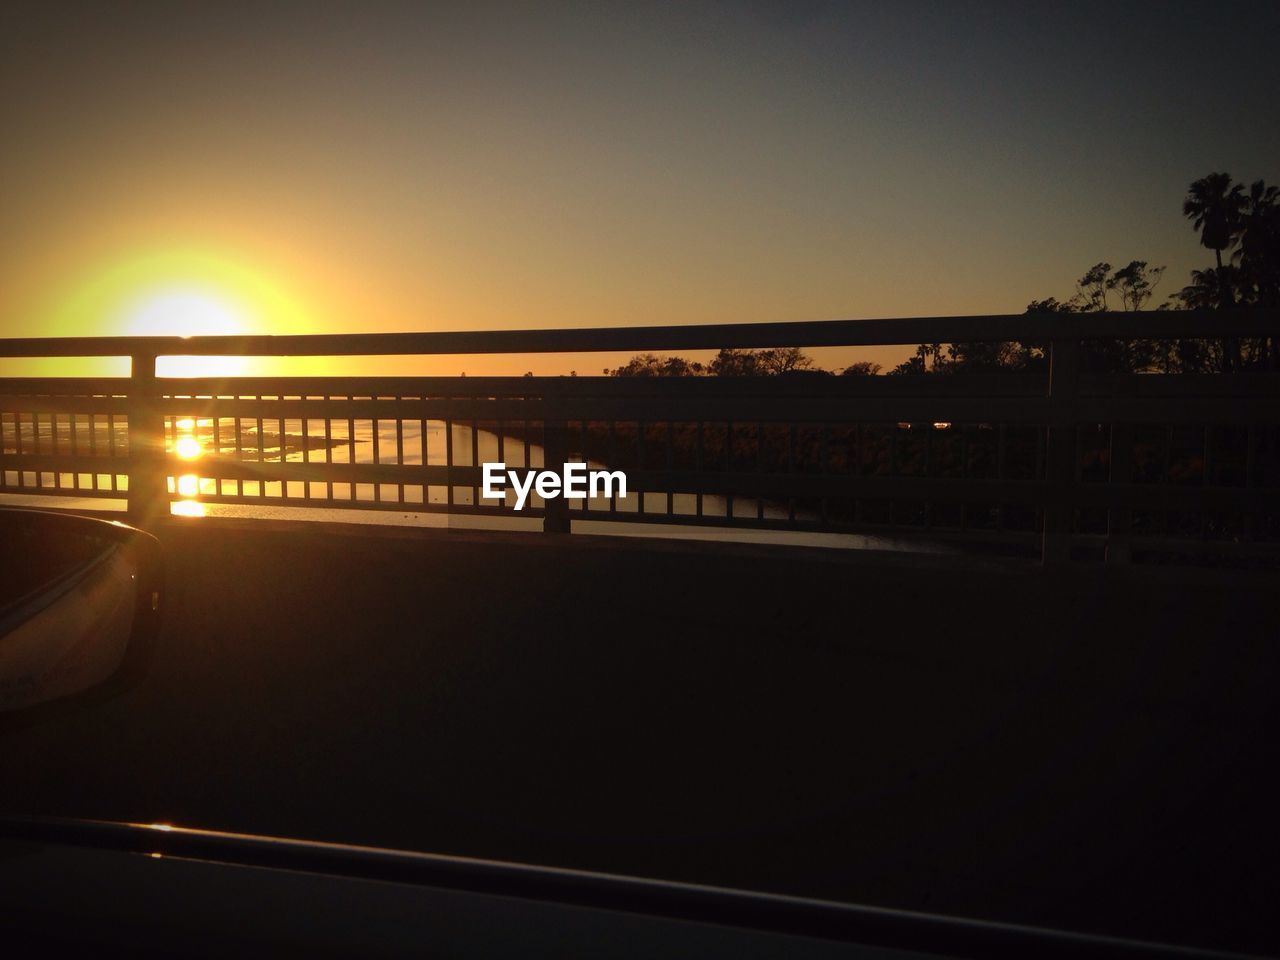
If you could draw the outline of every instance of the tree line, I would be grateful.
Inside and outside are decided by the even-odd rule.
[[[1246,187],[1226,173],[1212,173],[1191,183],[1181,209],[1199,238],[1200,245],[1214,253],[1214,264],[1191,271],[1190,282],[1164,299],[1155,309],[1225,310],[1243,307],[1280,308],[1280,188],[1258,179]],[[1229,372],[1280,368],[1280,345],[1275,338],[1225,338],[1180,340],[1115,339],[1085,341],[1086,368],[1099,372]],[[821,375],[865,376],[883,373],[881,365],[864,360],[833,371],[820,367],[798,347],[758,350],[723,349],[708,363],[649,353],[633,356],[627,364],[603,371],[610,376],[641,377]],[[1167,268],[1134,259],[1118,269],[1106,262],[1095,263],[1076,281],[1074,294],[1063,301],[1051,296],[1028,303],[1025,314],[1082,314],[1114,310],[1132,313],[1149,308]],[[886,373],[1038,372],[1047,368],[1046,344],[1026,341],[918,344],[915,354]]]

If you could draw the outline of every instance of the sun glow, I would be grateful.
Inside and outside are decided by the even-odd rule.
[[[112,335],[181,337],[303,333],[314,332],[316,318],[263,271],[230,257],[195,247],[171,247],[139,252],[107,263],[77,279],[67,278],[68,295],[50,304],[41,326],[52,336]],[[162,356],[157,363],[157,374],[163,377],[216,377],[246,375],[255,372],[255,359],[211,356]]]
[[[128,307],[124,333],[134,336],[161,336],[232,335],[246,332],[242,311],[214,294],[198,290],[164,290],[143,296]]]
[[[175,451],[178,456],[183,459],[190,460],[196,459],[202,455],[203,451],[202,445],[193,437],[185,436],[178,439],[175,445]]]

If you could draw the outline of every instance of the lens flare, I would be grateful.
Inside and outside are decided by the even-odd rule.
[[[194,497],[198,495],[199,491],[199,482],[198,477],[194,474],[186,474],[179,477],[177,481],[177,491],[180,496],[187,497]]]

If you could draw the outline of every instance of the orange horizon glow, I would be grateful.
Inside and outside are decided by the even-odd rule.
[[[432,332],[736,323],[1020,313],[1031,299],[1071,296],[1073,280],[1099,260],[1168,265],[1159,299],[1212,260],[1179,213],[1185,185],[1219,163],[1241,176],[1276,178],[1269,128],[1239,121],[1266,115],[1268,58],[1238,52],[1263,45],[1266,31],[1232,33],[1230,65],[1245,72],[1232,110],[1191,71],[1165,70],[1164,57],[1208,28],[1176,17],[1139,18],[1154,40],[1116,57],[1081,57],[1069,6],[1046,15],[1029,40],[1004,49],[1005,31],[1032,27],[941,8],[926,17],[900,4],[869,17],[855,5],[816,5],[801,14],[676,5],[597,17],[530,6],[496,16],[478,6],[384,5],[335,17],[272,4],[210,30],[212,15],[185,7],[161,18],[141,9],[82,9],[74,18],[45,3],[10,17],[0,100],[12,149],[1,151],[0,338],[140,334]],[[359,359],[162,358],[163,376],[261,374],[594,375],[627,359],[579,354]],[[128,375],[127,362],[70,358],[0,363],[0,375]],[[884,346],[812,356],[827,368],[867,359],[890,368],[911,350]]]

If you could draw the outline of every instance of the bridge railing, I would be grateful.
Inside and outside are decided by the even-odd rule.
[[[129,356],[130,378],[0,378],[0,493],[127,499],[130,519],[147,526],[178,501],[500,516],[514,516],[514,497],[483,498],[480,463],[497,459],[518,470],[587,462],[626,472],[629,496],[576,501],[534,499],[519,516],[540,517],[545,531],[568,532],[576,520],[867,533],[991,543],[1038,552],[1049,564],[1091,554],[1126,563],[1135,551],[1280,558],[1277,453],[1280,436],[1280,372],[1104,375],[1081,371],[1082,341],[1093,339],[1217,339],[1280,336],[1276,312],[1223,314],[1169,312],[462,333],[176,338],[42,338],[0,341],[0,357]],[[158,356],[342,356],[680,350],[1001,341],[1044,344],[1047,374],[649,378],[573,377],[156,377]]]

